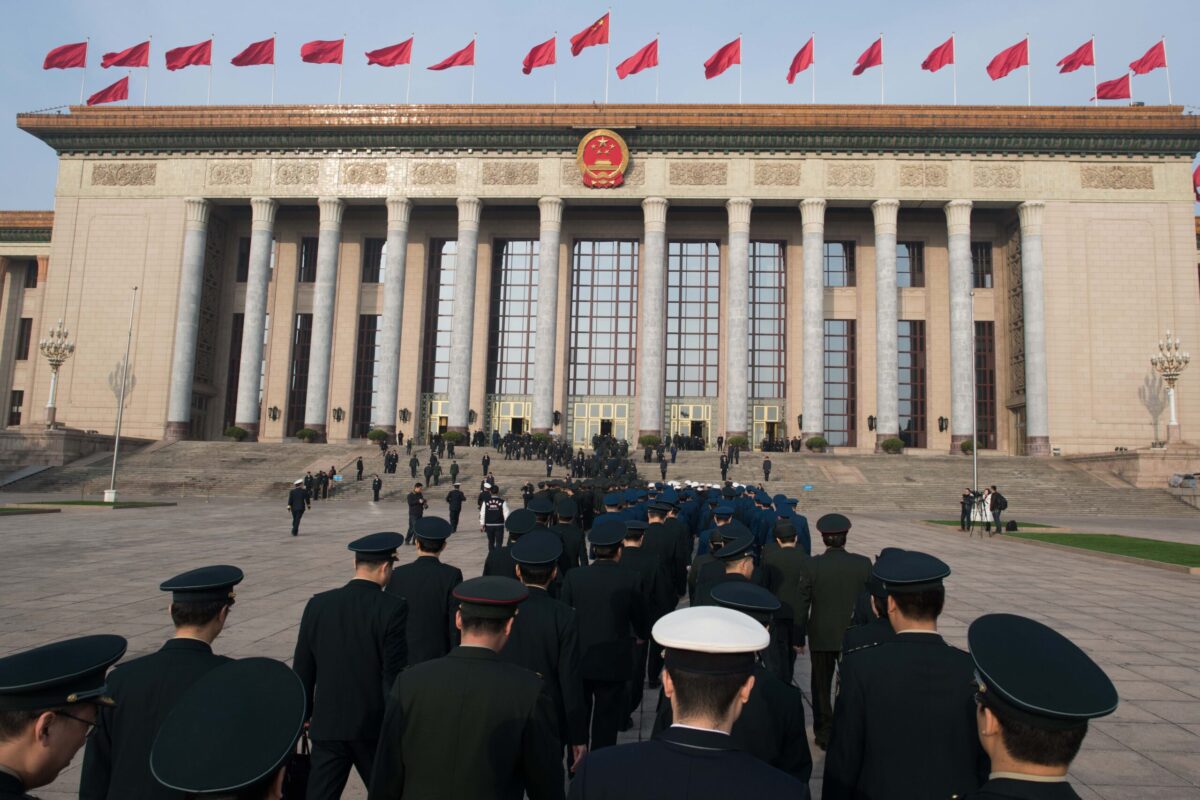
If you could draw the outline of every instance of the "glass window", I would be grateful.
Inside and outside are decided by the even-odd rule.
[[[10,426],[19,426],[21,422],[23,408],[24,390],[12,390],[10,398],[10,407],[7,424]]]
[[[26,263],[26,267],[24,288],[29,289],[33,289],[37,288],[39,275],[38,264],[36,260],[31,260]]]
[[[453,320],[453,303],[457,242],[453,240],[434,240],[430,242],[426,303],[424,349],[422,375],[422,393],[444,393],[448,391],[448,381],[451,335]]]
[[[318,237],[303,237],[300,242],[298,265],[298,283],[313,283],[316,279],[316,273],[318,242]]]
[[[925,321],[898,321],[898,386],[899,404],[898,408],[899,436],[904,442],[906,447],[926,448],[926,374]]]
[[[824,245],[824,286],[829,287],[852,287],[856,285],[855,270],[855,242],[826,241]]]
[[[785,333],[786,307],[786,268],[783,243],[752,241],[750,247],[749,363],[750,369],[749,397],[761,399],[781,399],[786,396],[785,385],[786,338]]]
[[[362,250],[361,283],[382,283],[384,271],[383,262],[386,239],[378,238],[366,238]]]
[[[240,237],[238,241],[238,246],[235,281],[237,283],[246,283],[248,280],[248,276],[250,256],[250,247],[251,241],[250,237]]]
[[[287,435],[291,436],[304,426],[304,416],[306,408],[306,397],[309,366],[313,314],[309,313],[295,314],[292,348],[292,361],[289,377],[287,423]]]
[[[979,447],[983,449],[995,449],[997,444],[996,364],[995,353],[995,323],[991,321],[976,321],[975,326],[975,347],[977,435]]]
[[[491,323],[488,370],[488,386],[493,394],[531,394],[533,390],[533,370],[537,304],[539,241],[534,240],[495,241],[493,249]]]
[[[925,286],[924,265],[924,244],[919,242],[898,242],[896,251],[897,287],[902,288],[919,288]]]
[[[351,438],[365,438],[372,427],[372,413],[378,398],[378,379],[379,337],[381,326],[381,315],[360,315],[359,319],[351,423]]]
[[[236,424],[236,410],[240,376],[240,363],[245,317],[244,313],[233,313],[231,322],[230,341],[224,410],[224,429]]]
[[[974,288],[993,288],[993,272],[992,249],[991,242],[971,242],[971,251],[974,281]]]
[[[825,356],[824,379],[824,427],[826,440],[833,446],[856,446],[856,322],[852,320],[824,320],[824,344]]]
[[[638,311],[636,291],[638,275],[638,242],[615,240],[611,241],[577,240],[573,246],[571,321],[568,393],[572,395],[612,395],[631,396],[636,393],[636,342]],[[605,293],[612,299],[602,302],[587,302]],[[602,375],[598,370],[601,365],[608,368]]]
[[[32,318],[22,318],[19,320],[15,359],[19,361],[28,359],[31,346],[32,336]]]
[[[720,283],[720,261],[719,244],[715,241],[673,241],[668,244],[667,267],[667,324],[665,362],[665,397],[715,397],[719,390],[718,379],[719,349],[716,344],[720,321],[719,287]]]

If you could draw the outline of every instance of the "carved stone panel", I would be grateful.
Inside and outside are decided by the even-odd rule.
[[[102,162],[94,165],[91,177],[91,186],[151,186],[156,184],[156,164],[151,162]]]
[[[539,177],[538,162],[531,161],[497,160],[495,161],[485,161],[482,166],[482,181],[484,185],[536,185]]]
[[[761,186],[797,186],[801,183],[802,165],[798,162],[762,160],[754,162],[754,184]]]
[[[1085,165],[1080,168],[1081,187],[1085,189],[1132,190],[1153,190],[1155,186],[1153,172],[1151,166],[1127,165]]]
[[[867,188],[873,186],[875,182],[875,166],[869,163],[855,162],[835,162],[828,165],[826,171],[826,182],[828,186],[837,187]]]
[[[341,183],[351,185],[382,185],[387,183],[387,163],[383,161],[352,161],[342,165]]]
[[[561,167],[561,182],[564,187],[575,187],[582,186],[582,180],[578,164],[573,160],[563,161]],[[623,186],[640,186],[645,184],[645,166],[643,162],[638,161],[630,164],[624,175]]]
[[[414,162],[411,172],[413,184],[422,186],[451,185],[457,183],[457,164],[453,162],[435,161]]]
[[[1022,182],[1021,168],[1014,164],[976,164],[973,171],[973,185],[977,188],[1008,189],[1020,187]]]
[[[251,161],[217,161],[209,165],[207,176],[207,184],[215,186],[243,186],[251,183],[253,171],[253,165]]]
[[[727,172],[728,166],[725,162],[690,161],[672,161],[669,166],[669,184],[680,186],[718,186],[727,184]]]
[[[278,186],[309,186],[314,185],[318,182],[319,172],[319,164],[314,161],[293,161],[275,164],[274,183]]]
[[[948,186],[949,176],[949,167],[945,164],[901,164],[899,174],[899,186],[907,188],[944,188]]]

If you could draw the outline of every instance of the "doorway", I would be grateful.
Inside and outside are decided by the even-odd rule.
[[[613,434],[613,420],[609,419],[600,419],[600,435],[603,437],[611,437]]]
[[[690,427],[690,436],[693,438],[698,438],[703,440],[707,440],[707,424],[702,421],[692,421]]]
[[[519,436],[525,432],[526,424],[525,426],[526,420],[522,418],[511,418],[510,423],[510,432]]]
[[[765,440],[772,441],[776,440],[782,437],[781,424],[778,422],[765,422]]]

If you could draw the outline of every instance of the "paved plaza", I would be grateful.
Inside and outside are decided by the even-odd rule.
[[[226,631],[216,642],[216,651],[233,656],[268,656],[290,661],[303,606],[311,594],[343,584],[352,575],[352,558],[345,543],[367,532],[405,527],[406,513],[399,502],[334,501],[317,504],[305,515],[299,539],[288,536],[290,517],[279,500],[184,500],[174,507],[114,511],[76,509],[57,514],[0,518],[0,655],[69,636],[101,632],[118,633],[130,639],[129,656],[152,652],[171,632],[166,595],[156,590],[159,581],[185,570],[212,563],[235,563],[247,573]],[[980,614],[1003,611],[1027,615],[1046,622],[1073,639],[1099,661],[1116,684],[1122,702],[1114,715],[1094,723],[1071,775],[1083,798],[1200,800],[1200,577],[1116,562],[997,539],[966,539],[956,532],[935,530],[912,519],[855,516],[849,549],[871,555],[888,544],[926,550],[946,560],[953,567],[941,629],[954,645],[965,646],[966,626]],[[450,540],[444,557],[471,577],[480,573],[487,546],[466,512],[459,534]],[[56,783],[37,792],[45,800],[75,797],[82,754]],[[639,725],[624,738],[648,735],[656,699],[647,694]],[[808,662],[798,660],[796,680],[808,696]],[[820,796],[821,752],[814,749],[814,796]],[[362,786],[353,777],[344,797],[364,798]],[[810,519],[833,509],[804,508]],[[445,513],[440,498],[432,503],[432,513]],[[401,561],[413,558],[413,548],[402,548]]]

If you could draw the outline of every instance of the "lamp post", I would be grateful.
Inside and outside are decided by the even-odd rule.
[[[1158,342],[1158,354],[1151,357],[1150,362],[1155,371],[1161,376],[1167,386],[1169,413],[1169,418],[1167,443],[1181,441],[1180,429],[1177,417],[1175,390],[1176,382],[1190,361],[1190,354],[1180,351],[1180,338],[1171,338],[1171,333],[1168,329],[1164,338]]]
[[[127,338],[127,344],[121,372],[121,380],[114,434],[114,445],[110,477],[110,488],[104,492],[104,502],[116,505],[117,493],[115,487],[121,430],[126,391],[128,383],[128,372],[134,317],[138,287],[134,286],[132,290],[132,299]]]
[[[46,408],[46,428],[54,428],[56,423],[56,394],[59,369],[73,354],[75,347],[74,343],[69,340],[69,332],[65,329],[63,320],[59,319],[56,327],[50,330],[48,336],[39,342],[39,350],[48,361],[52,370],[48,402]]]

